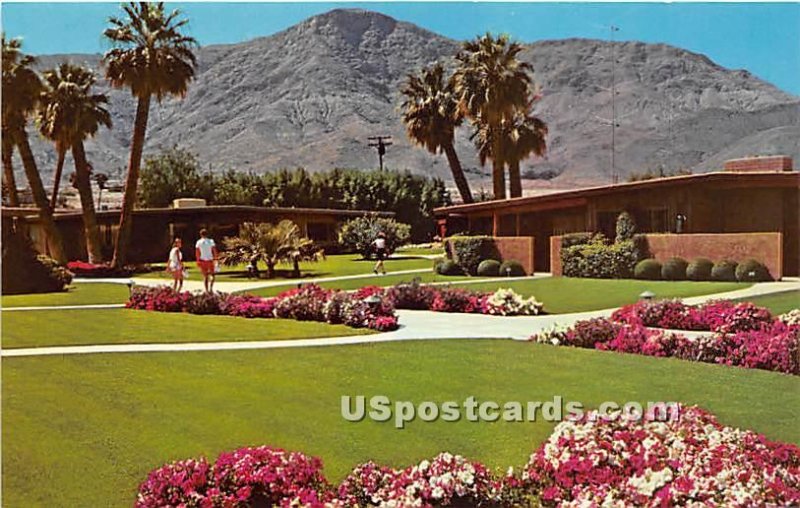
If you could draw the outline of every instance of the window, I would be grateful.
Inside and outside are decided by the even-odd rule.
[[[328,223],[313,222],[309,222],[307,226],[308,238],[315,241],[327,241],[330,237],[330,230],[332,229],[332,225]]]

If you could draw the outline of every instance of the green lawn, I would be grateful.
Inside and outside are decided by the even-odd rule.
[[[783,314],[794,309],[800,308],[800,291],[788,291],[777,293],[770,295],[754,297],[744,300],[749,301],[757,305],[768,308],[775,315]]]
[[[122,284],[90,283],[86,284],[72,284],[67,291],[63,292],[17,295],[2,295],[2,307],[49,306],[76,305],[125,303],[129,296],[129,290],[127,286]]]
[[[351,328],[341,325],[280,319],[249,319],[236,317],[195,315],[180,313],[167,313],[122,309],[97,310],[55,310],[7,312],[2,315],[2,347],[7,348],[101,344],[235,341],[262,340],[275,340],[354,335],[374,333],[368,330]]]
[[[340,417],[341,395],[386,395],[394,401],[462,401],[471,394],[481,401],[548,401],[557,395],[593,407],[604,401],[680,401],[699,404],[715,412],[724,424],[755,429],[774,439],[800,444],[800,426],[796,426],[796,409],[800,403],[800,377],[681,361],[505,341],[463,340],[261,351],[92,355],[4,359],[2,392],[3,500],[6,507],[59,506],[131,506],[137,486],[151,469],[171,460],[203,455],[213,459],[218,452],[246,445],[270,444],[303,451],[323,458],[328,478],[338,482],[354,464],[371,459],[394,466],[406,465],[448,449],[498,468],[523,465],[533,448],[550,434],[554,424],[540,421],[531,423],[413,422],[400,431],[390,423],[348,422]]]
[[[301,263],[301,272],[303,277],[331,277],[372,273],[375,261],[364,260],[358,255],[347,254],[345,255],[332,255],[321,261],[312,263]],[[433,260],[405,255],[385,261],[388,270],[395,271],[415,269],[432,268]],[[217,276],[217,281],[239,281],[248,280],[244,264],[231,267],[222,266],[221,271]],[[287,263],[276,266],[278,278],[290,279],[292,266]],[[202,280],[201,273],[194,262],[186,263],[189,273],[189,280]],[[170,279],[171,275],[162,270],[138,276],[148,278],[161,278]],[[267,275],[265,267],[262,263],[259,267],[263,276]],[[154,266],[163,268],[163,264]]]

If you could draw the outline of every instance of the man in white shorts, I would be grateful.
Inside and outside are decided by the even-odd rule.
[[[218,252],[214,240],[208,237],[207,229],[201,229],[200,234],[200,238],[196,243],[196,258],[198,267],[203,275],[205,291],[209,293],[213,291],[213,287],[215,276],[216,265],[218,258]]]

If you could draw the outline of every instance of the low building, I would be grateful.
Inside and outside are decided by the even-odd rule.
[[[529,236],[534,238],[534,257],[536,271],[551,271],[550,238],[568,233],[585,231],[600,232],[610,238],[614,238],[616,217],[624,210],[633,215],[639,232],[687,234],[696,233],[781,233],[783,275],[797,275],[800,263],[800,221],[799,217],[800,173],[792,169],[792,160],[787,157],[760,157],[729,161],[722,171],[662,178],[557,192],[549,194],[445,207],[434,210],[441,236],[465,232],[498,236]],[[751,252],[752,257],[758,257],[758,252]]]
[[[246,206],[196,206],[190,207],[138,209],[134,211],[132,241],[130,262],[137,263],[161,262],[165,260],[173,238],[180,235],[185,244],[192,244],[199,236],[200,229],[208,229],[210,236],[220,242],[224,237],[237,235],[241,224],[245,222],[265,222],[276,223],[285,219],[291,220],[298,225],[305,236],[330,249],[336,245],[338,226],[349,219],[373,213],[368,211],[300,208],[277,208]],[[86,259],[86,252],[81,211],[56,211],[55,221],[65,240],[68,259]],[[45,240],[35,208],[9,208],[3,207],[2,212],[4,220],[15,220],[24,222],[35,245],[40,252],[47,252]],[[120,216],[119,210],[97,212],[104,252],[107,257],[111,256]],[[379,216],[392,217],[392,212],[379,212]]]

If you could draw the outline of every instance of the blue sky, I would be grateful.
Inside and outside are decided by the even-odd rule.
[[[338,7],[359,7],[372,9],[456,39],[465,39],[487,31],[507,33],[524,42],[571,37],[608,38],[608,25],[615,24],[622,29],[617,34],[618,39],[667,43],[705,54],[724,67],[745,69],[785,90],[800,95],[800,3],[449,3],[427,2],[405,3],[214,3],[168,3],[182,9],[190,19],[190,33],[203,44],[238,42],[282,30],[310,16]],[[4,3],[2,7],[2,24],[7,37],[23,36],[25,50],[35,54],[101,52],[106,49],[101,34],[108,16],[118,12],[119,5],[115,3]]]

